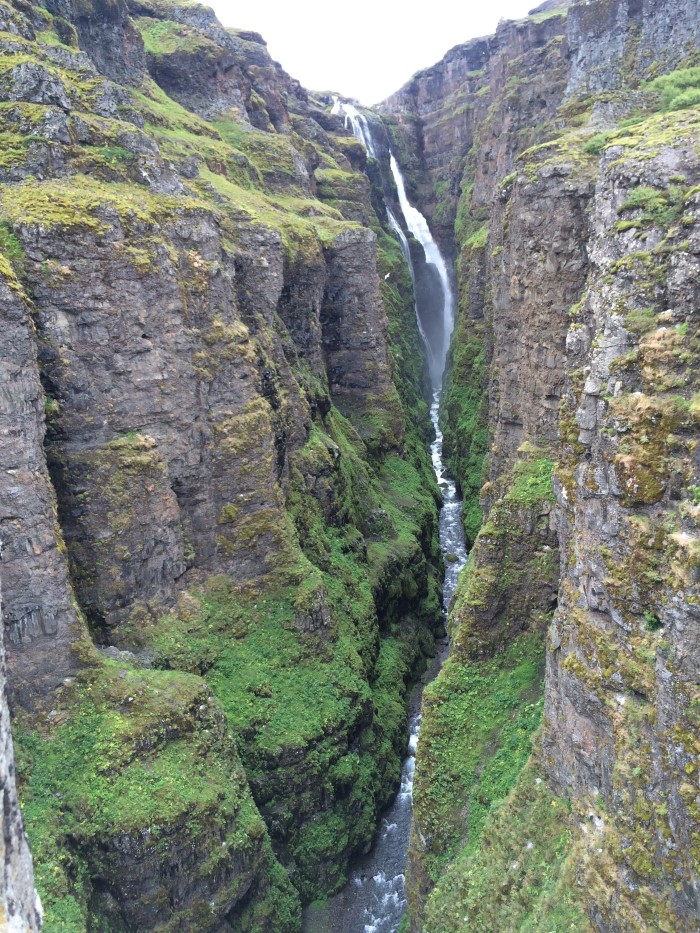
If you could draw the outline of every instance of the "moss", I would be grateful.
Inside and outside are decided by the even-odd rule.
[[[455,231],[462,244],[459,266],[460,291],[457,320],[451,343],[440,409],[440,424],[443,434],[443,455],[449,471],[457,481],[462,497],[462,516],[468,545],[474,541],[482,521],[479,493],[484,480],[483,472],[489,436],[488,423],[487,367],[486,344],[488,322],[482,319],[474,320],[469,312],[470,301],[478,302],[480,295],[470,294],[480,287],[489,228],[480,213],[473,214],[470,205],[472,184],[464,181]]]
[[[5,222],[0,222],[0,252],[11,265],[17,275],[21,275],[23,271],[25,256],[24,250],[20,242],[9,223]]]
[[[467,846],[437,884],[426,905],[423,929],[432,933],[456,933],[465,929],[503,930],[533,933],[544,930],[587,933],[591,929],[575,878],[576,857],[569,805],[552,794],[541,776],[543,772],[538,751],[520,773],[516,784],[506,800],[492,808],[484,826],[480,847],[476,850]]]
[[[554,502],[555,498],[552,485],[552,476],[553,462],[545,457],[534,459],[521,460],[516,463],[513,483],[506,494],[505,501],[529,507],[539,502],[547,501]]]
[[[471,852],[476,852],[491,805],[507,796],[530,753],[530,737],[541,721],[542,705],[544,647],[538,634],[517,638],[505,652],[486,662],[448,660],[436,681],[426,689],[415,786],[415,810],[417,825],[428,843],[424,866],[433,882],[439,882],[446,867],[465,846]]]
[[[662,191],[649,187],[641,186],[631,190],[627,198],[620,208],[619,213],[624,214],[630,211],[642,211],[639,215],[632,220],[624,221],[618,224],[616,229],[621,232],[632,227],[658,224],[667,227],[679,218],[686,200],[687,194],[686,189],[673,186],[667,191]]]
[[[241,869],[267,845],[267,860],[273,861],[263,822],[254,807],[235,749],[222,730],[221,719],[200,678],[177,673],[135,671],[128,665],[98,661],[71,686],[61,689],[48,725],[41,726],[22,716],[16,736],[22,803],[47,929],[87,930],[88,906],[95,882],[120,871],[117,839],[140,834],[148,825],[153,859],[167,858],[167,842],[174,830],[183,836],[186,844],[196,846],[200,856],[195,870],[202,884],[217,886],[215,878],[223,871],[230,872],[234,884]],[[299,916],[290,884],[281,877],[277,893],[283,910]],[[187,912],[180,910],[179,921],[188,924]]]
[[[136,17],[134,21],[141,34],[146,52],[158,59],[177,53],[178,55],[187,54],[195,55],[205,60],[210,59],[215,60],[221,57],[222,49],[218,44],[207,38],[199,31],[187,25],[165,19],[153,19],[149,17]]]
[[[597,155],[608,145],[613,135],[614,135],[612,131],[603,131],[592,136],[583,146],[583,150],[586,154]]]
[[[440,617],[437,581],[427,559],[437,560],[435,497],[425,489],[427,474],[395,454],[371,471],[357,453],[365,447],[347,422],[334,411],[326,417],[327,433],[316,424],[308,442],[295,459],[289,505],[297,530],[285,527],[286,545],[276,544],[274,553],[287,555],[261,589],[241,588],[222,578],[191,594],[178,613],[140,633],[160,665],[202,673],[226,712],[258,804],[277,838],[283,860],[294,872],[295,884],[305,900],[333,891],[345,880],[349,855],[364,848],[373,834],[376,817],[400,771],[406,681],[430,643],[429,629]],[[330,527],[317,502],[309,493],[300,470],[312,474],[335,470],[332,508],[344,521],[339,527]],[[299,631],[299,619],[321,611],[330,614],[322,631]],[[238,545],[247,537],[246,520],[224,508],[219,521],[232,521]],[[366,550],[357,546],[357,526],[367,529]],[[349,754],[346,744],[348,735],[360,736],[357,750]],[[424,448],[411,455],[429,471]],[[226,431],[233,443],[239,443],[242,433],[238,428]],[[250,540],[261,540],[257,524]],[[378,612],[384,635],[379,640]],[[412,607],[410,624],[403,616]],[[373,517],[381,509],[382,523]]]

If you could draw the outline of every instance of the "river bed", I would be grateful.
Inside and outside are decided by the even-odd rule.
[[[436,640],[436,653],[425,673],[412,692],[408,713],[408,747],[402,768],[400,788],[393,802],[382,815],[373,847],[369,853],[356,861],[347,884],[339,893],[324,903],[310,906],[304,911],[303,926],[304,933],[396,933],[406,910],[405,873],[411,822],[415,757],[419,739],[423,687],[436,677],[449,651],[448,638]],[[455,483],[446,475],[442,457],[442,436],[438,423],[440,392],[435,392],[430,414],[437,434],[431,446],[432,462],[443,496],[439,528],[440,545],[445,561],[445,578],[443,586],[443,608],[446,625],[448,607],[467,556],[461,516],[461,501],[458,497]]]

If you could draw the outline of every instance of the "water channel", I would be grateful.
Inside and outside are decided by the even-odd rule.
[[[447,655],[449,647],[447,637],[436,641],[436,654],[411,696],[408,713],[409,740],[402,768],[400,788],[393,802],[383,814],[371,851],[356,862],[347,884],[340,892],[323,904],[314,905],[304,910],[303,933],[396,933],[407,908],[405,874],[412,815],[413,781],[421,720],[421,700],[425,685],[436,677]],[[445,262],[424,218],[408,200],[399,167],[392,153],[390,163],[406,228],[423,246],[427,262],[435,266],[442,295],[442,338],[439,346],[430,346],[421,322],[421,308],[416,307],[417,323],[425,344],[434,390],[430,414],[436,436],[431,446],[432,463],[443,498],[439,521],[440,546],[444,559],[443,610],[446,628],[448,607],[467,556],[461,513],[461,504],[454,481],[447,475],[443,461],[443,438],[439,426],[440,388],[450,337],[454,323],[454,298]],[[356,137],[362,141],[371,157],[375,157],[376,150],[369,121],[351,104],[341,102],[336,98],[334,112],[344,114]],[[387,206],[388,222],[398,236],[413,278],[414,270],[406,234],[391,211]]]

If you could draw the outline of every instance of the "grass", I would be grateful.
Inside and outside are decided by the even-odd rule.
[[[575,884],[573,837],[570,825],[571,817],[567,803],[553,795],[542,778],[543,770],[539,757],[536,753],[523,769],[507,799],[493,806],[483,827],[481,847],[477,850],[467,845],[437,884],[426,903],[424,933],[460,933],[465,930],[502,930],[511,933],[585,933],[592,930]]]
[[[530,753],[530,736],[541,723],[544,656],[544,642],[538,633],[521,636],[511,643],[505,652],[486,662],[448,660],[437,680],[426,689],[415,793],[417,822],[422,834],[431,840],[426,866],[434,882],[438,882],[447,865],[465,846],[471,851],[476,850],[491,806],[509,793]]]

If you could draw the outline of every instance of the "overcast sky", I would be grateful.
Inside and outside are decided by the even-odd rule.
[[[541,0],[423,0],[421,4],[391,0],[354,0],[342,2],[326,0],[204,0],[214,8],[222,25],[258,31],[266,39],[270,53],[295,78],[312,91],[333,90],[369,105],[377,103],[399,88],[417,71],[438,61],[451,47],[468,39],[494,32],[499,20],[521,18]]]

